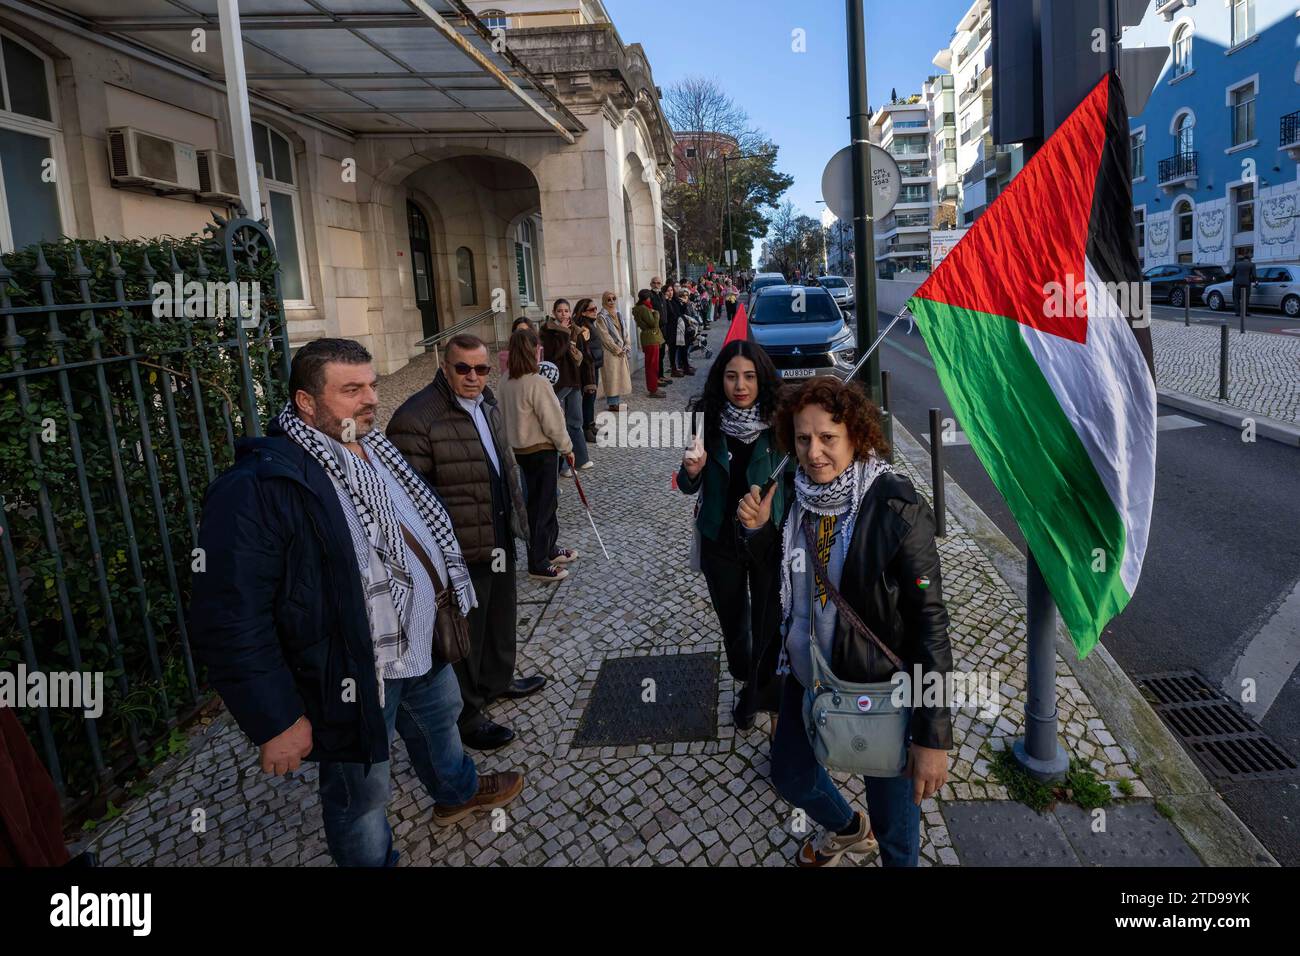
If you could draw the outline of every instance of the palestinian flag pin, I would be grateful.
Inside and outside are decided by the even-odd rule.
[[[929,577],[923,576],[916,579],[915,583],[918,588],[922,590],[928,589],[931,583],[931,579]]]

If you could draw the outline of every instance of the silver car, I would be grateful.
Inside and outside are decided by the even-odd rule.
[[[1250,308],[1263,307],[1278,309],[1291,318],[1300,318],[1300,263],[1256,265],[1257,280],[1251,287],[1249,302]],[[1205,301],[1212,310],[1220,311],[1234,308],[1233,284],[1230,280],[1209,286],[1205,291]]]
[[[853,309],[855,302],[855,291],[851,281],[843,277],[827,275],[818,277],[818,282],[820,286],[827,289],[841,309]]]

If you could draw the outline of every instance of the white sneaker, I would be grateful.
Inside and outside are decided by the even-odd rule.
[[[854,833],[842,836],[832,831],[825,831],[805,842],[799,852],[796,862],[799,867],[835,867],[845,854],[860,855],[872,852],[878,848],[878,843],[871,831],[869,821],[865,814],[857,811],[856,816],[860,824]]]
[[[594,469],[594,462],[590,460],[581,466],[579,470],[588,471]]]

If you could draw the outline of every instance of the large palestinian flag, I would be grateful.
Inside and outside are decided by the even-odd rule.
[[[1094,647],[1105,624],[1125,607],[1136,588],[1147,544],[1154,487],[1156,436],[1156,401],[1149,329],[1137,319],[1140,272],[1132,224],[1128,121],[1120,80],[1113,74],[1101,82],[988,209],[909,302],[933,358],[942,385],[974,449],[1019,524],[1082,658]]]

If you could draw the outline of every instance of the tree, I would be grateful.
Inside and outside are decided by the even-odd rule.
[[[723,157],[753,154],[756,158],[728,159],[731,184],[731,229],[740,258],[739,267],[749,267],[752,242],[769,228],[763,209],[773,207],[794,179],[775,170],[778,147],[751,124],[749,116],[714,80],[691,76],[670,87],[664,98],[665,113],[684,152],[685,182],[672,182],[664,197],[665,213],[678,224],[683,258],[693,263],[720,262],[727,243],[727,193]]]

